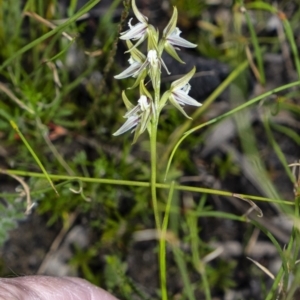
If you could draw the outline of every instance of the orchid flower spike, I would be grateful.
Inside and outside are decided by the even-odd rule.
[[[137,78],[131,89],[139,86],[140,97],[135,106],[129,101],[123,90],[122,97],[128,112],[124,115],[125,123],[112,135],[117,136],[129,131],[134,132],[133,144],[135,143],[140,135],[147,129],[151,136],[152,125],[158,121],[159,114],[165,105],[169,100],[185,117],[190,118],[183,109],[184,105],[201,106],[201,104],[188,95],[191,87],[189,81],[195,73],[195,68],[181,78],[173,82],[168,90],[160,98],[161,71],[162,67],[170,74],[162,58],[162,53],[165,50],[179,62],[184,63],[177,54],[176,50],[178,50],[177,46],[190,48],[197,46],[180,37],[181,32],[176,26],[178,15],[177,9],[175,7],[171,19],[164,30],[161,40],[159,37],[159,32],[152,25],[148,24],[148,20],[138,9],[136,5],[136,0],[132,0],[132,7],[135,15],[139,22],[135,25],[131,25],[131,19],[129,22],[129,30],[122,33],[120,39],[125,40],[130,54],[129,62],[130,66],[119,74],[114,77],[117,79],[121,79],[129,77]],[[154,98],[146,87],[144,81],[148,74],[154,91]],[[147,39],[147,55],[141,52],[136,48]]]

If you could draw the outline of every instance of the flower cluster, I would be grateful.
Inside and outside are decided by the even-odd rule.
[[[177,54],[176,50],[179,50],[178,46],[190,48],[197,46],[180,37],[181,31],[176,26],[178,15],[177,9],[175,7],[171,18],[163,32],[161,39],[159,41],[159,33],[152,25],[148,23],[148,19],[139,11],[134,0],[132,0],[132,8],[136,17],[139,22],[133,26],[131,18],[128,24],[130,28],[126,31],[121,33],[120,39],[125,40],[127,45],[130,56],[129,61],[130,66],[118,75],[114,76],[117,80],[129,77],[137,78],[134,84],[131,88],[140,87],[140,97],[136,106],[129,101],[124,91],[122,97],[125,105],[128,111],[125,115],[126,121],[114,135],[119,135],[129,130],[135,133],[133,142],[135,142],[138,138],[147,128],[150,133],[150,122],[155,118],[159,116],[159,114],[168,101],[172,104],[185,116],[189,118],[183,109],[184,105],[200,106],[201,104],[188,95],[190,88],[189,81],[195,73],[195,68],[181,78],[175,81],[171,84],[170,89],[165,92],[161,98],[156,96],[160,94],[160,80],[162,67],[170,74],[162,58],[163,51],[165,51],[180,63],[184,63]],[[150,93],[146,88],[144,83],[146,76],[149,76],[156,97],[152,97]],[[146,40],[148,52],[145,56],[137,47]],[[136,42],[134,45],[132,41]]]

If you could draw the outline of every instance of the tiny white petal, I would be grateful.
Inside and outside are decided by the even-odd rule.
[[[147,53],[147,58],[149,62],[152,66],[156,66],[158,61],[157,53],[156,50],[149,50],[148,55]]]
[[[161,64],[169,75],[170,74],[169,69],[168,71],[167,67],[162,59],[163,58],[158,58],[156,50],[149,50],[148,54],[147,55],[147,60],[153,69],[154,68],[158,68],[158,66],[161,67]]]
[[[131,24],[131,23],[133,19],[134,18],[130,18],[128,22],[128,25],[130,29],[131,29],[135,26]],[[121,34],[122,34],[122,33],[121,32]]]
[[[146,96],[145,95],[141,95],[141,96],[138,101],[139,105],[140,105],[141,111],[145,111],[149,108],[150,104],[149,105],[148,100]]]
[[[128,60],[129,64],[133,64],[135,61],[132,57],[131,55],[130,58]]]
[[[188,82],[186,85],[182,87],[182,90],[187,94],[188,94],[191,88],[191,86]]]

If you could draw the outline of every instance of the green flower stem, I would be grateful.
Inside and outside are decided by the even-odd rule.
[[[158,210],[158,206],[156,190],[157,167],[156,143],[157,135],[157,118],[153,118],[151,124],[150,144],[151,158],[151,178],[150,182],[152,199],[153,210],[155,219],[156,227],[156,228],[159,232],[161,227],[160,221],[160,218]]]
[[[160,282],[161,286],[162,300],[167,300],[166,275],[165,249],[165,240],[164,242],[165,237],[162,236],[160,216],[159,214],[157,196],[156,192],[157,168],[157,155],[156,146],[157,134],[158,116],[155,115],[152,120],[151,125],[150,143],[151,155],[151,180],[150,180],[152,200],[153,211],[155,219],[156,229],[158,233],[159,241],[159,247],[158,260],[160,268],[159,267],[160,273]],[[174,184],[171,186],[174,187]]]
[[[151,161],[151,181],[150,179],[151,186],[151,190],[153,210],[155,219],[156,228],[159,232],[161,228],[160,218],[158,210],[158,206],[156,190],[157,186],[156,187],[157,175],[157,150],[156,146],[157,140],[157,129],[159,117],[159,113],[157,108],[160,98],[160,82],[161,82],[159,70],[157,68],[156,73],[156,79],[152,82],[154,90],[154,110],[153,116],[151,122],[150,141]]]
[[[154,71],[153,81],[152,82],[154,90],[154,110],[153,116],[151,122],[150,141],[151,157],[151,181],[150,179],[151,186],[151,190],[153,211],[155,219],[156,229],[158,233],[159,239],[159,245],[158,260],[160,273],[160,277],[161,291],[162,300],[167,300],[166,273],[165,249],[164,246],[164,238],[166,237],[162,237],[161,230],[162,226],[160,218],[160,214],[158,209],[157,192],[157,143],[157,131],[159,116],[159,112],[157,108],[159,107],[160,96],[161,74],[159,68]]]

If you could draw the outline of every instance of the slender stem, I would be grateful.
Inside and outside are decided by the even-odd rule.
[[[151,188],[152,202],[154,215],[155,219],[156,228],[159,232],[161,227],[159,213],[158,208],[157,195],[156,190],[157,164],[156,146],[157,130],[157,120],[158,119],[154,118],[152,119],[151,128],[150,142],[151,158],[151,178],[150,182]]]
[[[59,195],[54,185],[45,168],[40,160],[36,154],[33,149],[28,142],[25,137],[19,129],[16,123],[12,120],[10,120],[10,123],[13,128],[18,134],[26,147],[29,151],[36,162],[44,174],[48,181],[50,185],[58,196],[60,196]]]
[[[136,181],[124,180],[119,180],[102,178],[82,177],[78,176],[62,175],[52,174],[48,173],[49,178],[50,178],[54,181],[61,180],[103,184],[113,185],[128,186],[143,187],[148,188],[151,186],[151,182]],[[202,188],[190,186],[180,185],[175,185],[174,190],[195,192],[201,193],[232,197],[233,192],[219,190],[206,188]],[[289,206],[293,206],[296,204],[291,201],[287,201],[283,200],[244,194],[239,194],[240,197],[263,202],[269,202],[287,205]],[[42,178],[46,178],[46,175],[43,173],[31,172],[20,170],[4,169],[6,170],[0,168],[0,172],[4,172],[8,174],[12,174],[27,177]],[[30,194],[37,194],[49,192],[53,187],[45,188],[32,190]],[[166,183],[157,183],[155,188],[164,189],[170,189],[171,185]],[[12,195],[12,193],[0,193],[0,195],[6,195],[4,196]],[[59,183],[55,185],[59,187]]]
[[[157,131],[159,116],[159,112],[157,108],[159,107],[160,95],[161,74],[158,68],[153,73],[152,81],[154,92],[154,112],[152,116],[151,125],[150,141],[151,155],[151,183],[150,181],[151,189],[153,211],[155,219],[156,229],[158,234],[159,244],[158,259],[160,279],[161,293],[162,300],[167,300],[168,298],[167,292],[166,275],[166,257],[165,240],[165,236],[162,236],[162,227],[167,227],[166,222],[164,217],[165,226],[161,224],[160,215],[158,208],[157,193],[156,194],[157,184]],[[172,186],[172,192],[170,192],[171,195],[174,189],[174,183]]]
[[[174,180],[171,184],[168,197],[167,204],[165,210],[165,212],[162,223],[162,229],[160,233],[159,254],[160,271],[161,289],[161,294],[162,300],[166,300],[168,299],[167,288],[167,277],[166,256],[166,242],[168,223],[170,214],[171,206],[174,190],[175,183]]]
[[[156,72],[156,76],[152,77],[153,81],[152,81],[154,92],[154,108],[155,112],[153,114],[151,122],[150,146],[151,150],[151,190],[153,210],[155,219],[156,227],[157,231],[160,232],[161,228],[160,218],[158,208],[157,196],[156,192],[157,186],[156,187],[157,175],[157,150],[156,146],[157,140],[157,129],[159,117],[159,113],[157,108],[159,105],[160,97],[160,93],[161,75],[159,70],[157,67]]]

